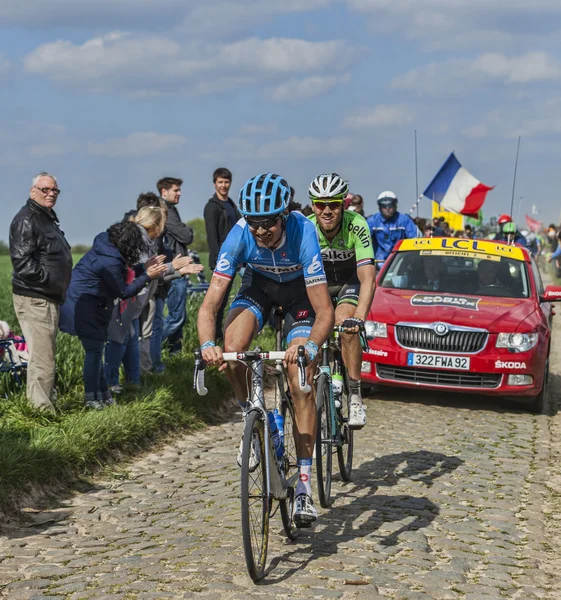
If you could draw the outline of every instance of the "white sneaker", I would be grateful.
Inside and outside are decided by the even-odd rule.
[[[297,527],[310,527],[312,523],[317,520],[317,511],[313,504],[312,498],[308,494],[302,493],[297,495],[294,501],[294,505],[293,520]]]
[[[364,427],[366,423],[366,419],[365,408],[361,400],[355,397],[351,399],[349,406],[349,417],[348,424],[351,429],[360,429]]]
[[[257,468],[260,462],[260,445],[257,439],[257,435],[258,434],[254,433],[249,463],[249,471],[252,472]],[[242,463],[243,441],[243,436],[241,438],[237,458],[237,464],[241,469]]]

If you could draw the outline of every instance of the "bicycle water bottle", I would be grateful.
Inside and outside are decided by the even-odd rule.
[[[269,427],[273,442],[276,455],[279,457],[281,444],[276,420],[272,412],[268,412],[269,423]]]
[[[280,460],[284,454],[284,419],[283,415],[278,412],[278,409],[275,409],[273,413],[277,427],[280,443],[280,447],[277,451],[277,456]]]
[[[336,408],[340,409],[342,405],[341,399],[343,395],[344,386],[342,374],[338,373],[334,373],[332,376],[332,382],[334,402]]]

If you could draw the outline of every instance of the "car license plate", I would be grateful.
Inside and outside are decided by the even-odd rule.
[[[425,354],[408,352],[407,362],[408,366],[423,367],[434,367],[446,369],[463,370],[470,370],[470,358],[466,357],[432,354]]]

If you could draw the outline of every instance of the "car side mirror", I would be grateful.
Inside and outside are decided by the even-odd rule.
[[[540,297],[540,301],[545,302],[552,302],[561,301],[561,286],[555,286],[551,285],[546,287],[544,294]]]

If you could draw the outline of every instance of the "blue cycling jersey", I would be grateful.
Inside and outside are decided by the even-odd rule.
[[[216,276],[232,279],[239,265],[246,263],[249,268],[279,283],[290,281],[303,276],[307,287],[327,282],[321,256],[321,252],[315,226],[308,219],[298,212],[293,212],[288,215],[285,225],[285,230],[279,247],[272,250],[259,246],[243,218],[239,220],[229,233],[220,250],[214,273]]]

